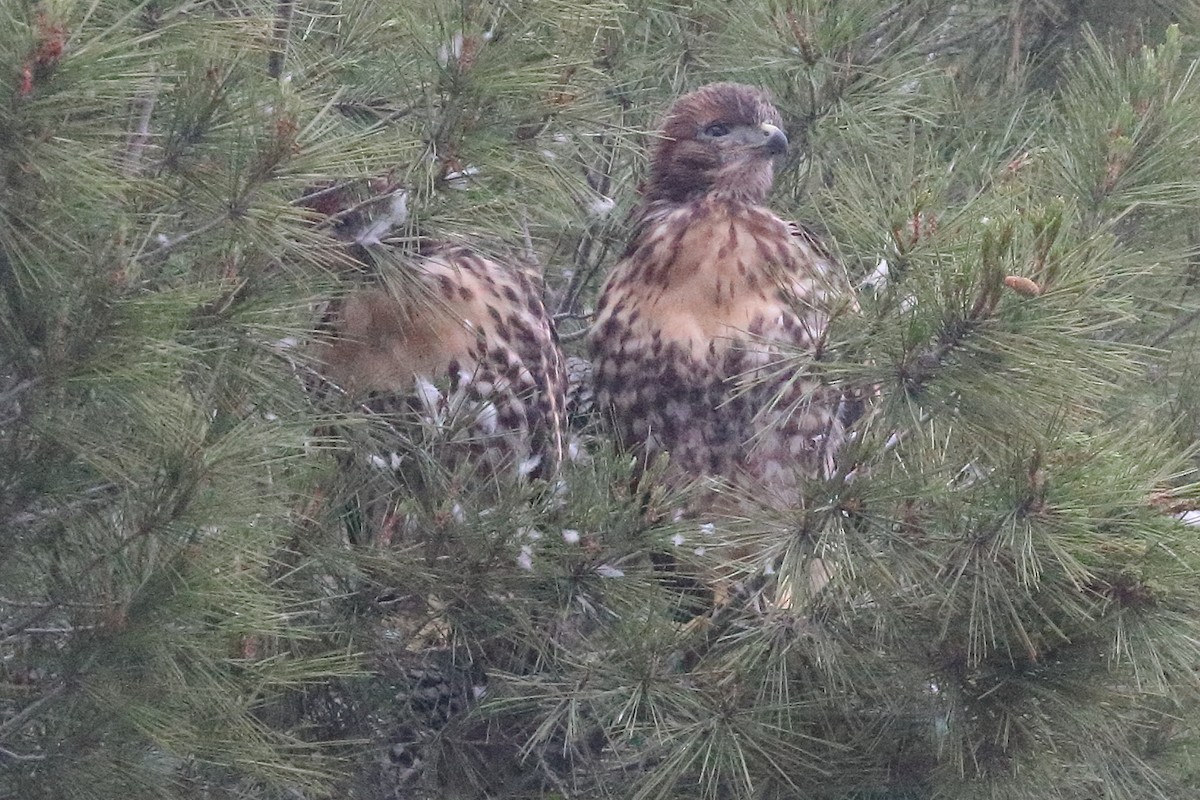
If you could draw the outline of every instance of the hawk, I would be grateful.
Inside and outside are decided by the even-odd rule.
[[[347,708],[344,738],[362,738],[374,743],[361,776],[372,797],[382,786],[389,796],[423,796],[415,787],[436,784],[438,775],[427,767],[458,751],[441,741],[445,729],[482,695],[486,684],[486,649],[461,645],[444,610],[462,586],[451,585],[443,597],[436,581],[397,582],[396,575],[455,573],[469,557],[478,557],[478,541],[462,534],[467,513],[489,514],[492,504],[518,481],[554,479],[563,456],[566,373],[555,330],[542,302],[539,283],[515,265],[487,257],[470,248],[443,242],[425,242],[414,257],[384,268],[377,285],[359,289],[332,305],[318,357],[327,390],[331,382],[380,424],[346,426],[341,478],[349,492],[345,516],[349,541],[382,549],[395,545],[396,565],[368,575],[362,586],[376,615],[359,623],[374,626],[374,655],[396,697],[383,700],[344,694],[335,687],[315,693],[313,717],[322,720],[324,707]],[[371,248],[360,253],[366,259],[371,251],[387,262],[391,250]],[[410,567],[424,555],[424,569]],[[519,565],[517,543],[509,542]]]
[[[465,246],[436,242],[425,244],[411,264],[416,281],[389,282],[351,294],[333,311],[332,337],[321,353],[324,374],[354,398],[362,399],[368,408],[389,413],[406,412],[450,447],[456,467],[535,478],[552,477],[562,459],[565,423],[565,367],[558,341],[535,280],[518,268],[484,256]],[[400,456],[376,457],[384,462],[397,462]]]
[[[839,266],[810,230],[777,216],[764,202],[773,182],[775,161],[788,147],[780,115],[764,91],[745,85],[715,82],[679,98],[666,115],[628,248],[603,285],[589,342],[598,405],[609,418],[621,443],[648,463],[664,452],[670,456],[665,479],[678,485],[707,479],[733,488],[739,494],[786,508],[799,505],[802,481],[828,473],[845,431],[837,412],[841,393],[795,367],[797,354],[820,355],[831,315],[843,304],[852,307]]]

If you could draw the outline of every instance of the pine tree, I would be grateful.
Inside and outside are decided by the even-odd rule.
[[[509,190],[522,216],[494,231],[471,225],[472,242],[529,230],[566,338],[572,340],[598,275],[622,245],[622,220],[656,116],[672,96],[707,80],[731,78],[769,86],[804,138],[776,193],[799,218],[820,222],[864,285],[864,320],[847,318],[826,366],[831,380],[875,388],[877,395],[837,478],[811,488],[811,504],[787,517],[721,521],[711,533],[776,553],[782,570],[805,575],[814,557],[836,565],[835,580],[811,605],[770,613],[727,607],[703,625],[680,624],[677,592],[649,568],[645,552],[672,548],[701,576],[719,547],[685,555],[675,543],[697,537],[688,523],[668,523],[677,499],[655,495],[648,510],[624,489],[630,477],[602,445],[590,464],[567,471],[567,497],[547,507],[530,498],[454,518],[455,494],[423,474],[422,509],[406,508],[422,543],[434,536],[451,560],[403,559],[373,573],[406,588],[438,632],[436,649],[488,695],[474,710],[423,736],[411,732],[396,760],[407,769],[420,750],[441,791],[650,797],[671,796],[1171,796],[1189,779],[1187,771],[1160,772],[1189,742],[1175,721],[1193,701],[1192,552],[1188,530],[1167,512],[1189,504],[1186,452],[1195,436],[1168,411],[1189,390],[1142,346],[1178,336],[1174,358],[1187,358],[1189,226],[1178,224],[1195,190],[1190,73],[1177,32],[1158,28],[1158,48],[1119,47],[1082,27],[1085,13],[1043,6],[997,11],[960,4],[893,10],[865,4],[664,7],[651,3],[614,12],[597,36],[592,64],[579,66],[542,129],[511,125],[518,170],[472,161],[476,178],[456,200],[474,209]],[[460,28],[426,28],[435,41],[473,40],[500,60],[515,19],[465,17]],[[541,173],[562,163],[564,144],[574,144],[576,189],[539,194]],[[459,61],[452,69],[459,95],[490,95],[494,76]],[[420,693],[427,672],[399,669],[401,694]],[[427,645],[400,634],[407,664]],[[428,228],[459,232],[448,216]]]
[[[462,797],[1175,798],[1193,794],[1200,600],[1196,532],[1179,518],[1196,509],[1197,388],[1196,208],[1200,186],[1195,4],[885,2],[459,2],[154,2],[12,3],[0,7],[1,140],[0,487],[0,796]],[[857,283],[861,312],[837,319],[820,370],[868,399],[834,476],[808,486],[804,508],[701,522],[673,518],[682,501],[633,470],[599,428],[585,426],[560,481],[465,480],[428,430],[348,402],[310,360],[328,300],[379,280],[405,291],[421,238],[456,241],[540,273],[567,352],[576,353],[601,276],[621,253],[652,133],[670,99],[710,80],[739,80],[772,90],[794,145],[770,202],[822,231]],[[680,588],[718,568],[762,579],[719,544],[751,544],[800,586],[816,558],[831,568],[829,585],[784,607],[698,599]],[[674,555],[676,575],[654,568],[654,552]],[[403,453],[396,475],[370,462]]]
[[[0,521],[0,797],[246,796],[326,786],[334,767],[282,713],[286,691],[360,668],[328,643],[311,599],[285,580],[304,563],[292,544],[306,530],[305,507],[322,464],[306,395],[286,357],[289,340],[311,329],[311,302],[329,292],[327,239],[299,203],[314,175],[373,175],[399,156],[384,138],[339,127],[325,95],[283,83],[268,74],[272,42],[260,35],[274,8],[191,2],[7,3],[0,5],[0,286]]]

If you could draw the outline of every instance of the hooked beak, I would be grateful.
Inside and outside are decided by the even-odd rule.
[[[772,156],[785,154],[788,148],[788,140],[786,135],[781,129],[774,125],[767,123],[760,124],[760,129],[764,138],[759,146],[763,148]]]

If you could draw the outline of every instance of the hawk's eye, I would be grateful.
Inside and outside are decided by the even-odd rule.
[[[708,126],[704,131],[705,135],[712,137],[723,137],[729,133],[729,128],[726,124],[720,123],[715,123]]]

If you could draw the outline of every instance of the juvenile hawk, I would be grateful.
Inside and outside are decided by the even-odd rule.
[[[326,706],[348,708],[345,735],[375,742],[359,775],[369,796],[434,796],[439,774],[424,765],[446,763],[447,755],[476,757],[460,729],[443,740],[448,724],[463,725],[462,713],[482,695],[489,659],[482,643],[459,631],[444,610],[462,596],[474,579],[462,565],[505,545],[519,561],[518,543],[473,537],[465,521],[508,499],[497,496],[524,478],[553,479],[563,455],[566,380],[563,357],[536,280],[511,263],[486,257],[468,247],[428,241],[410,258],[383,247],[360,251],[360,260],[381,262],[377,281],[331,304],[318,354],[325,396],[348,397],[366,417],[336,430],[343,437],[340,506],[349,541],[395,554],[394,561],[369,560],[362,585],[375,616],[355,612],[362,624],[375,626],[373,654],[396,699],[316,694],[314,717]]]
[[[820,353],[830,316],[839,302],[848,304],[839,267],[810,230],[780,218],[763,203],[772,185],[775,160],[788,148],[779,113],[764,92],[746,85],[717,82],[679,98],[666,116],[631,242],[603,287],[590,340],[596,394],[600,408],[610,416],[622,444],[648,461],[664,451],[669,454],[668,480],[679,483],[712,477],[760,501],[788,508],[798,505],[801,480],[828,472],[845,431],[836,413],[840,394],[794,366],[797,353]]]
[[[370,408],[408,412],[434,433],[456,442],[457,467],[470,460],[472,467],[532,477],[550,477],[562,459],[565,421],[565,378],[563,357],[535,281],[519,269],[485,257],[467,247],[435,242],[425,246],[414,261],[416,281],[405,286],[387,285],[358,291],[344,300],[334,314],[332,341],[323,349],[324,374]]]

